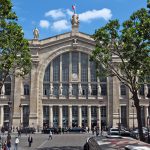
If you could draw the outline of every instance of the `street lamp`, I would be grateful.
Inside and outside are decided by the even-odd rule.
[[[150,121],[150,100],[149,100],[148,113],[147,119],[147,123],[148,135],[148,143],[150,143],[150,137],[149,133]],[[149,99],[149,96],[148,97]]]
[[[19,105],[20,111],[20,129],[21,127],[21,123],[22,125],[21,118],[22,120],[21,113],[22,109],[21,111],[22,107],[22,105],[21,104]]]
[[[135,127],[134,122],[134,106],[135,108],[133,101],[132,103],[132,107],[131,105],[132,109],[133,113],[132,111],[133,114],[133,131]]]
[[[119,135],[120,133],[120,129],[121,125],[120,120],[120,109],[118,109],[118,113],[119,117],[118,116],[119,121],[118,125],[119,131]]]
[[[9,110],[9,126],[7,127],[9,127],[8,131],[8,135],[11,131],[12,125],[12,102],[9,98],[8,104]]]

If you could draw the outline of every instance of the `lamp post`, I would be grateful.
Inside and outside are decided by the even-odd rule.
[[[9,98],[8,104],[9,110],[9,126],[7,127],[9,127],[8,131],[8,135],[11,131],[12,125],[12,102]]]
[[[132,103],[132,107],[131,105],[132,109],[133,113],[132,111],[133,114],[133,131],[135,127],[134,122],[134,106],[135,108],[133,101]]]
[[[150,137],[149,133],[150,121],[150,100],[149,100],[148,113],[149,111],[147,118],[147,124],[148,136],[148,143],[150,143]]]
[[[118,125],[119,131],[119,135],[120,133],[120,126],[121,128],[120,124],[121,126],[120,119],[120,109],[118,109],[118,113],[119,117],[118,116],[119,121]]]
[[[22,112],[21,108],[22,110],[22,105],[20,104],[19,106],[20,110],[20,127],[21,129],[22,119],[22,113],[21,112]]]

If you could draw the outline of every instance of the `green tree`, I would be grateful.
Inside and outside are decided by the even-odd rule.
[[[125,21],[121,26],[118,20],[114,20],[110,21],[103,27],[97,30],[93,36],[96,42],[95,50],[93,52],[91,58],[93,62],[94,60],[99,68],[100,65],[105,68],[105,74],[108,76],[116,77],[123,83],[128,87],[132,95],[132,99],[136,108],[137,114],[137,119],[139,131],[140,140],[144,140],[142,128],[141,111],[140,107],[139,102],[138,92],[142,84],[147,84],[148,80],[148,77],[150,77],[150,16],[147,9],[142,8],[131,15],[129,20]],[[98,74],[101,75],[101,72]]]
[[[19,72],[17,71],[17,74],[23,76],[28,73],[29,73],[31,66],[31,58],[28,41],[25,39],[24,38],[24,34],[22,28],[22,27],[17,24],[17,17],[15,13],[15,12],[12,11],[12,5],[11,0],[0,0],[0,94],[3,85],[7,77],[10,73],[11,72],[12,74],[16,74],[14,70],[19,70]]]

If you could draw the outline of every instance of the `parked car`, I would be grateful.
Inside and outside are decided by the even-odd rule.
[[[135,129],[131,131],[131,137],[135,138],[136,139],[140,138],[139,137],[139,132],[138,128],[135,128]],[[145,127],[141,128],[143,129],[143,133],[145,137],[148,135],[148,129]]]
[[[100,137],[91,137],[87,139],[83,149],[84,150],[150,150],[150,144],[145,143],[138,140],[136,140],[130,137],[120,137],[122,136],[115,138],[109,138],[98,136]],[[140,148],[141,146],[141,149]]]
[[[23,127],[25,128],[21,128],[20,131],[22,133],[32,133],[32,134],[36,132],[36,129],[33,127]]]
[[[87,131],[83,128],[76,127],[72,128],[69,128],[67,131],[67,132],[80,133],[86,132]]]
[[[130,137],[130,133],[131,135],[130,131],[123,129],[119,130],[119,128],[110,128],[110,130],[108,132],[107,137],[110,137],[108,138],[113,137],[121,136]]]

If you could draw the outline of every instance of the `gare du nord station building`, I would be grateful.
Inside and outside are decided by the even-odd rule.
[[[41,129],[49,127],[59,127],[63,128],[82,127],[89,127],[90,129],[95,126],[102,127],[111,127],[109,126],[117,127],[119,123],[125,127],[137,126],[136,111],[130,99],[131,95],[128,88],[121,83],[116,77],[103,77],[101,78],[96,76],[96,67],[94,62],[89,61],[90,56],[95,47],[95,43],[91,36],[85,33],[79,32],[79,24],[78,15],[74,14],[71,21],[72,25],[72,30],[69,32],[45,39],[39,40],[38,37],[38,30],[34,29],[34,38],[29,41],[33,65],[30,73],[23,78],[19,77],[8,77],[2,89],[0,97],[0,127],[9,125],[9,107],[8,103],[10,99],[13,101],[12,112],[13,110],[13,116],[12,123],[13,127],[21,127],[33,126],[37,129]],[[143,85],[139,92],[139,95],[142,112],[141,111],[143,127],[147,124],[147,118],[149,115],[149,100],[146,95],[150,90],[150,85]],[[116,58],[112,56],[114,62]]]

